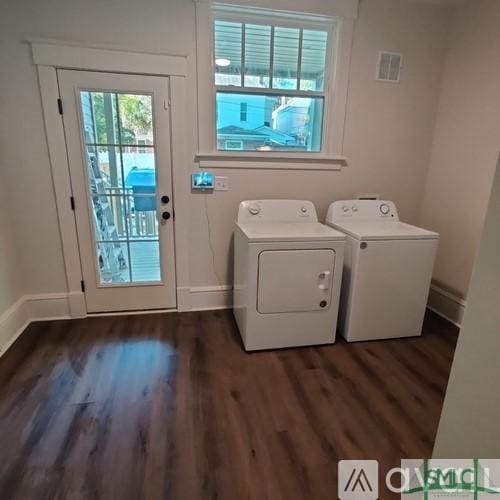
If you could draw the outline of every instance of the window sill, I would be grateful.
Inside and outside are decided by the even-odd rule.
[[[346,166],[348,161],[347,157],[339,156],[328,156],[318,153],[301,154],[293,153],[234,152],[198,153],[195,158],[201,168],[252,169],[298,170],[320,170],[337,171]]]

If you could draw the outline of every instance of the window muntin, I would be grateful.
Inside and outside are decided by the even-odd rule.
[[[217,151],[235,149],[232,141],[241,141],[240,151],[253,151],[321,152],[326,94],[325,86],[328,46],[331,31],[324,25],[318,28],[307,26],[296,26],[250,22],[238,22],[223,18],[214,20],[214,46],[215,66]]]

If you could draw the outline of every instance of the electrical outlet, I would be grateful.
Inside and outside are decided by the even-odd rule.
[[[217,176],[215,177],[214,190],[217,191],[228,191],[229,189],[229,181],[227,176]]]

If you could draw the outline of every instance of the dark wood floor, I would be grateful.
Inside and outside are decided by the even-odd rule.
[[[348,458],[379,459],[382,469],[397,465],[402,457],[428,457],[431,452],[457,336],[456,329],[429,312],[421,338],[350,344],[340,341],[332,346],[295,349],[248,354],[243,351],[230,310],[213,312],[109,317],[32,324],[0,361],[0,499],[213,499],[336,499],[337,460]]]

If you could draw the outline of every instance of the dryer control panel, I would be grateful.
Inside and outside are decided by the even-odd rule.
[[[348,219],[355,220],[377,220],[384,219],[398,222],[399,220],[397,209],[395,205],[392,201],[382,200],[341,200],[331,204],[328,210],[326,222],[333,223]]]
[[[241,223],[246,222],[264,222],[268,223],[273,222],[318,222],[316,211],[312,202],[305,200],[247,200],[240,203],[237,222]]]

